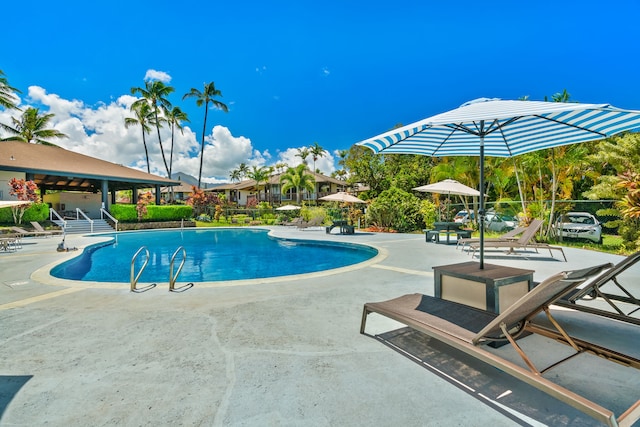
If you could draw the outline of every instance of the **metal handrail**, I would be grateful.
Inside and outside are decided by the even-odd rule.
[[[93,225],[94,227],[94,221],[85,214],[80,208],[76,208],[76,217],[79,221],[80,217],[80,215],[84,217],[85,219],[86,220],[90,222],[91,232],[92,234],[94,230]]]
[[[58,218],[58,220],[62,222],[63,224],[63,230],[66,230],[67,222],[64,218],[59,215],[57,211],[56,211],[52,208],[50,208],[49,211],[50,211],[50,215],[49,219],[52,220],[54,216]]]
[[[106,215],[108,217],[114,222],[115,226],[115,231],[118,232],[118,220],[113,217],[110,213],[103,208],[101,208],[100,211],[101,215],[101,219],[104,219],[104,215]]]
[[[133,292],[137,291],[136,286],[138,281],[141,275],[145,269],[150,259],[150,255],[148,250],[146,246],[142,246],[134,255],[131,260],[130,273],[130,281],[131,285],[130,290]],[[134,278],[135,268],[135,261],[139,254],[144,250],[146,254],[146,259],[137,275],[136,274]]]
[[[179,246],[171,257],[170,266],[169,287],[169,291],[173,291],[175,288],[175,283],[185,263],[186,259],[186,251],[183,246]],[[174,262],[176,257],[181,250],[183,256],[179,266],[175,274],[173,274],[174,268]]]

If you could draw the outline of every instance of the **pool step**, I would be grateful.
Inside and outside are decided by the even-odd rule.
[[[94,233],[111,232],[115,231],[113,227],[105,220],[101,219],[93,219],[93,232],[91,226],[91,222],[87,220],[66,220],[66,234],[83,234]],[[58,226],[63,227],[63,222],[58,220],[52,221],[58,225]]]

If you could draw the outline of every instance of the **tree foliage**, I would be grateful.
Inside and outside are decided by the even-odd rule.
[[[10,134],[10,136],[2,139],[2,141],[16,141],[28,143],[33,143],[53,146],[54,144],[49,141],[51,139],[69,138],[67,135],[55,129],[46,128],[55,114],[41,114],[38,108],[28,107],[22,114],[20,118],[12,117],[12,126],[0,123],[2,129]]]
[[[310,192],[314,191],[315,187],[315,182],[314,177],[307,172],[307,168],[305,164],[300,164],[294,168],[290,168],[279,178],[282,185],[281,192],[285,193],[291,189],[296,189],[297,204],[301,203],[302,190],[306,190]]]
[[[410,232],[419,229],[424,224],[420,208],[420,200],[415,196],[405,191],[395,187],[384,191],[376,198],[372,202],[369,206],[366,214],[368,223],[384,229],[391,229],[400,232]]]
[[[10,189],[9,194],[16,197],[20,201],[24,201],[26,204],[11,207],[14,223],[17,224],[21,224],[25,211],[31,202],[39,202],[39,197],[37,193],[37,186],[34,181],[31,180],[27,181],[23,179],[11,178],[8,183]]]

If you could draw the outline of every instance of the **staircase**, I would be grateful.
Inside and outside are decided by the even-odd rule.
[[[87,220],[66,220],[66,234],[81,234],[113,232],[115,231],[113,227],[105,220],[101,219],[93,219],[93,232],[91,226],[91,222]],[[61,220],[52,220],[55,224],[62,228],[64,224]]]

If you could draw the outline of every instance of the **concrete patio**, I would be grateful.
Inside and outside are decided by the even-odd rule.
[[[402,354],[359,332],[363,303],[388,299],[413,291],[433,295],[433,266],[469,261],[471,257],[451,246],[426,243],[423,234],[357,233],[353,235],[328,235],[320,227],[302,230],[273,226],[272,233],[280,237],[353,242],[374,245],[381,253],[373,261],[332,271],[277,279],[199,284],[182,293],[169,293],[167,283],[142,293],[130,293],[128,284],[113,286],[65,282],[47,275],[52,264],[76,256],[79,252],[55,252],[60,238],[25,238],[22,250],[0,254],[0,426],[172,425],[251,426],[330,426],[569,425],[598,425],[589,417],[491,368],[405,329],[386,318],[371,317],[367,329],[406,352]],[[487,254],[485,262],[535,270],[534,280],[540,281],[556,272],[623,259],[619,256],[567,247],[567,263],[544,254],[516,255]],[[631,398],[637,398],[638,373],[623,367],[622,380],[603,397],[615,408]],[[581,387],[597,389],[604,385],[590,379],[590,365],[581,365]],[[100,238],[67,236],[66,246],[82,248]]]

